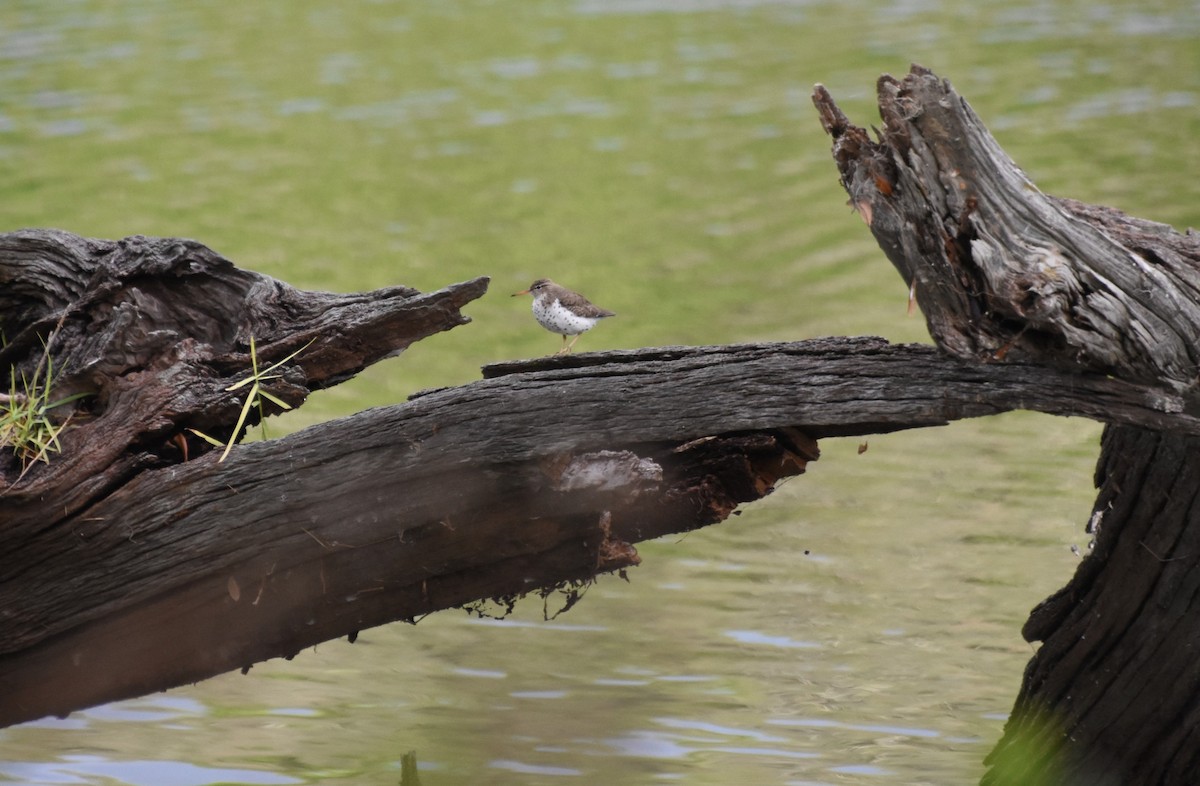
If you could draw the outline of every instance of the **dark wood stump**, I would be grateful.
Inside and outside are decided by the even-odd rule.
[[[951,85],[917,65],[905,79],[880,78],[878,89],[883,128],[877,138],[849,122],[820,85],[813,96],[851,200],[913,293],[940,348],[957,357],[987,364],[1024,363],[1110,376],[1179,392],[1182,413],[1196,413],[1200,345],[1200,237],[1104,208],[1042,194],[1018,169]],[[1200,777],[1200,669],[1196,657],[1200,639],[1200,534],[1196,498],[1200,483],[1200,444],[1193,435],[1169,425],[1147,429],[1113,425],[1107,428],[1097,474],[1100,493],[1088,528],[1097,530],[1095,548],[1066,587],[1035,610],[1023,631],[1027,640],[1044,642],[1029,667],[1003,739],[991,757],[985,784],[1192,784]]]
[[[1195,436],[1112,425],[1105,430],[1097,476],[1099,495],[1088,526],[1095,543],[1068,585],[1036,608],[1022,631],[1028,641],[1045,641],[1027,668],[1023,688],[1003,738],[989,759],[993,766],[984,784],[1041,783],[1096,784],[1192,784],[1200,770],[1200,495],[1200,441]]]

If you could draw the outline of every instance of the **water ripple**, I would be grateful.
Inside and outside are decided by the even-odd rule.
[[[0,776],[10,777],[19,782],[54,783],[79,783],[81,777],[90,782],[94,779],[112,780],[132,786],[206,786],[223,783],[262,784],[269,786],[303,783],[300,779],[275,773],[255,770],[206,767],[182,762],[162,760],[145,760],[115,761],[96,756],[63,756],[59,761],[46,763],[22,762],[0,763]]]
[[[539,765],[530,764],[513,760],[494,760],[489,763],[489,767],[525,774],[557,776],[575,776],[582,775],[583,771],[574,768]]]
[[[758,644],[787,648],[819,649],[821,645],[814,642],[797,640],[784,636],[774,636],[751,630],[729,630],[722,632],[725,636],[741,643]]]

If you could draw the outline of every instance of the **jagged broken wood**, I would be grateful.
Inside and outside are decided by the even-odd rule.
[[[916,297],[938,347],[960,358],[990,364],[1017,362],[1105,375],[1178,392],[1181,414],[1200,412],[1197,390],[1200,345],[1200,237],[1105,208],[1042,194],[1020,171],[949,83],[916,65],[904,79],[882,76],[877,90],[883,127],[877,138],[849,121],[822,86],[813,96],[849,198]],[[1191,651],[1200,636],[1200,552],[1195,533],[1200,531],[1200,441],[1192,431],[1169,423],[1145,429],[1110,419],[1097,471],[1100,494],[1087,525],[1096,543],[1068,586],[1034,610],[1023,632],[1029,641],[1044,641],[1028,669],[1003,739],[990,757],[984,784],[1194,784],[1200,761],[1200,661]]]
[[[44,353],[52,357],[54,400],[81,394],[86,397],[72,408],[72,427],[61,433],[62,450],[49,465],[23,475],[12,451],[0,451],[0,500],[4,537],[22,539],[106,496],[148,468],[172,465],[210,449],[191,429],[225,439],[233,429],[245,393],[230,389],[251,367],[250,338],[256,339],[258,362],[268,364],[304,349],[266,390],[294,407],[311,391],[332,386],[429,335],[469,322],[459,308],[487,291],[486,277],[425,294],[399,285],[367,293],[339,294],[298,290],[278,280],[237,267],[195,240],[135,236],[119,241],[95,240],[56,230],[30,230],[0,235],[0,367],[31,378]]]
[[[833,154],[851,201],[916,297],[937,346],[955,356],[989,362],[1012,360],[1089,371],[1194,392],[1200,367],[1200,278],[1196,234],[1126,215],[1114,209],[1043,194],[1010,159],[967,104],[949,85],[918,65],[906,79],[880,78],[878,92],[883,129],[880,141],[851,123],[819,84],[813,97],[825,129],[834,140]]]

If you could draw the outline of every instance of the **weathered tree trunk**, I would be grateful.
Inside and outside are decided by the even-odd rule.
[[[884,76],[877,87],[884,129],[877,141],[848,120],[819,85],[814,97],[850,198],[914,293],[938,346],[957,357],[989,363],[1023,362],[1096,373],[1178,390],[1184,412],[1195,413],[1200,344],[1200,238],[1103,208],[1043,195],[1026,179],[950,85],[916,65],[903,81]],[[985,784],[1192,784],[1200,777],[1200,534],[1196,492],[1200,487],[1200,441],[1169,424],[1151,429],[1109,426],[1096,476],[1101,491],[1089,526],[1097,529],[1096,545],[1069,585],[1035,610],[1023,632],[1028,641],[1044,641],[1028,672]]]
[[[872,141],[866,130],[852,125],[820,85],[813,96],[825,128],[835,141],[833,152],[846,190],[881,246],[913,291],[937,345],[954,356],[988,362],[1019,361],[1099,372],[1131,380],[1194,391],[1200,367],[1200,246],[1194,233],[1180,234],[1170,227],[1126,216],[1118,211],[1042,194],[1009,158],[966,103],[947,83],[917,65],[902,82],[885,75],[878,83],[879,102],[884,128],[879,142]]]
[[[927,346],[892,346],[879,339],[834,339],[796,344],[660,349],[592,354],[488,367],[479,383],[422,394],[406,404],[379,408],[280,439],[238,447],[224,464],[213,453],[177,466],[145,471],[106,497],[29,538],[6,537],[0,645],[0,724],[190,682],[365,628],[492,596],[517,595],[638,563],[634,542],[722,521],[739,503],[758,499],[817,456],[816,437],[879,433],[1031,406],[1058,413],[1102,415],[1149,426],[1176,422],[1200,435],[1200,420],[1168,414],[1178,398],[1105,377],[1069,375],[1036,367],[990,367],[948,359]]]
[[[821,87],[815,98],[851,199],[913,291],[943,352],[867,339],[602,353],[488,367],[482,380],[235,450],[224,464],[189,428],[224,437],[236,432],[248,369],[302,352],[263,381],[268,391],[291,404],[432,332],[466,322],[458,309],[486,288],[484,278],[425,295],[401,287],[358,295],[309,294],[240,270],[193,241],[132,239],[114,243],[43,231],[0,236],[0,316],[7,341],[0,360],[28,377],[46,355],[54,360],[54,397],[87,394],[55,412],[70,419],[59,456],[48,464],[0,463],[0,725],[192,681],[375,625],[481,599],[553,588],[637,563],[635,541],[717,522],[817,457],[816,439],[926,426],[1020,407],[1111,422],[1101,458],[1098,543],[1070,586],[1035,611],[1025,634],[1046,641],[1030,669],[987,781],[1014,771],[1027,781],[1090,783],[1115,772],[1122,783],[1191,782],[1198,693],[1190,649],[1200,637],[1195,549],[1188,528],[1197,483],[1200,251],[1196,238],[1111,211],[1042,195],[1025,179],[950,85],[916,67],[906,79],[879,82],[884,131],[877,142],[847,120]]]
[[[1097,476],[1099,494],[1089,525],[1095,545],[1069,584],[1034,610],[1023,631],[1027,641],[1045,641],[1027,668],[1023,689],[1001,742],[989,759],[994,766],[984,784],[1041,783],[1095,784],[1099,786],[1152,783],[1194,784],[1200,771],[1200,513],[1200,441],[1195,436],[1112,425],[1105,430]]]

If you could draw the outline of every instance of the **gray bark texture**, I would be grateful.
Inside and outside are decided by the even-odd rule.
[[[883,130],[875,137],[849,122],[822,86],[813,97],[850,199],[916,297],[938,347],[960,360],[985,364],[1031,363],[1083,375],[1097,374],[1179,394],[1168,407],[1185,418],[1197,413],[1197,366],[1200,359],[1200,237],[1112,210],[1042,194],[1008,158],[963,98],[933,73],[916,65],[904,79],[882,76],[877,87]],[[1196,656],[1200,633],[1200,510],[1196,503],[1200,480],[1200,442],[1194,432],[1173,423],[1143,428],[1108,419],[1097,471],[1099,497],[1087,527],[1096,543],[1066,587],[1035,609],[1023,632],[1030,642],[1044,642],[1029,665],[1004,737],[990,757],[984,784],[1192,784],[1200,781],[1200,660]]]

